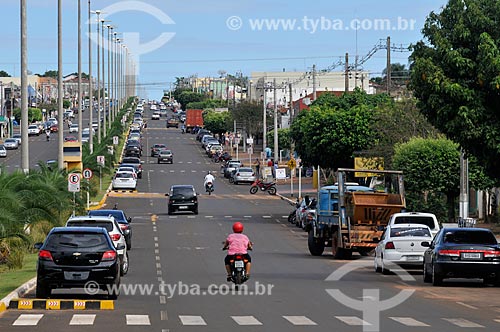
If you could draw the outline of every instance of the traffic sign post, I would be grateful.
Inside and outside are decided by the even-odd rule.
[[[78,173],[70,173],[68,176],[68,190],[69,192],[73,192],[73,201],[74,205],[73,212],[73,216],[75,215],[76,205],[76,192],[80,192],[80,174]]]
[[[102,167],[104,167],[105,163],[105,156],[97,156],[97,162],[99,166],[99,190],[102,191]]]
[[[90,188],[90,179],[92,178],[93,174],[91,169],[87,168],[83,170],[83,176],[86,180],[87,184],[87,194],[86,192],[87,200],[87,209],[91,208],[90,207],[90,192],[89,194]]]
[[[297,165],[295,160],[296,159],[292,158],[288,161],[287,166],[289,167],[290,171],[290,177],[291,197],[295,196],[294,195],[293,181],[295,170]]]

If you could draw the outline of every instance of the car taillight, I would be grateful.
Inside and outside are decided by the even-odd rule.
[[[116,251],[110,250],[105,252],[104,252],[102,257],[102,261],[106,261],[115,260],[116,258]]]
[[[236,176],[240,176],[240,173],[237,173]]]
[[[487,258],[500,258],[500,251],[495,251],[491,250],[489,251],[485,251],[484,253],[484,257]]]
[[[129,226],[127,225],[125,225],[121,224],[120,227],[122,231],[124,231],[128,230]]]
[[[49,260],[52,261],[53,259],[51,254],[50,251],[46,250],[40,250],[38,255],[39,259],[45,260]]]
[[[117,241],[121,238],[121,234],[111,234],[110,236],[112,240],[113,241]]]
[[[459,257],[460,255],[460,251],[458,250],[439,250],[438,253],[438,255],[444,256],[455,257]]]
[[[394,243],[392,242],[387,242],[385,246],[385,249],[395,249]]]

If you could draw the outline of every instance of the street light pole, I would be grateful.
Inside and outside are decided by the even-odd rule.
[[[109,93],[106,89],[105,72],[105,58],[104,27],[105,20],[101,20],[101,43],[100,48],[102,48],[102,69],[103,91],[103,115],[102,134],[104,138],[106,135],[106,121],[107,111],[106,106],[107,102]]]
[[[267,123],[267,99],[266,101],[267,95],[266,90],[265,81],[263,81],[263,150],[264,152],[267,147],[267,136],[266,138],[267,132],[267,127],[266,129]]]
[[[274,159],[276,163],[279,159],[278,137],[278,123],[277,119],[278,117],[278,113],[277,108],[278,110],[277,99],[277,94],[276,79],[273,80],[274,98]]]
[[[89,71],[88,75],[89,83],[88,88],[89,86],[89,123],[90,121],[89,128],[90,126],[89,145],[90,153],[93,154],[93,135],[94,137],[93,128],[93,99],[92,68],[92,53],[91,30],[91,0],[88,0],[88,31],[89,35],[88,42],[89,43],[88,48],[89,56],[88,54],[89,60]]]
[[[101,97],[100,88],[101,90],[100,77],[100,45],[98,41],[97,46],[97,104],[98,110],[97,114],[98,118],[98,127],[97,131],[98,137],[98,144],[102,143],[101,142]],[[100,35],[100,15],[101,11],[100,10],[96,10],[95,12],[97,16],[97,40],[99,39]]]
[[[107,25],[108,31],[108,44],[107,57],[108,55],[107,69],[108,73],[107,74],[108,79],[107,83],[108,87],[108,109],[107,113],[108,117],[108,128],[111,128],[111,102],[112,98],[111,83],[112,77],[111,79],[110,66],[111,58],[110,54],[111,50],[111,41],[112,29],[113,29],[111,25]]]
[[[78,100],[78,122],[79,126],[78,135],[78,141],[82,143],[82,132],[83,128],[82,111],[82,104],[81,106],[82,98],[82,67],[81,69],[82,63],[82,53],[81,55],[82,50],[81,43],[82,43],[81,36],[81,0],[78,0]],[[62,124],[59,124],[61,130],[63,130]]]
[[[27,69],[28,71],[27,62],[27,19],[26,0],[21,0],[20,4],[21,8],[20,9],[21,13],[20,17],[21,25],[20,30],[21,28],[21,125],[22,141],[26,143],[21,145],[21,150],[22,168],[24,173],[28,173],[29,169],[29,158],[28,121],[28,97],[27,84],[28,78]],[[9,123],[11,123],[13,119],[9,119]],[[10,93],[13,95],[13,88]],[[10,117],[13,118],[13,112]],[[10,131],[10,135],[12,135],[12,131]]]
[[[58,0],[58,122],[60,126],[63,124],[63,69],[62,46],[62,0]],[[63,132],[62,128],[58,132],[58,169],[64,169],[63,150]]]

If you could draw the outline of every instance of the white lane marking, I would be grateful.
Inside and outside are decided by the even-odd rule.
[[[261,216],[263,217],[261,218],[268,219],[272,218],[272,216],[266,215],[265,216]]]
[[[164,320],[168,320],[168,314],[166,310],[164,310],[160,312],[161,320],[164,321]]]
[[[212,218],[214,217],[210,215],[206,215],[208,216],[205,216],[205,218]]]
[[[184,170],[179,171],[182,173],[183,173],[187,172]]]
[[[372,325],[355,316],[336,316],[334,317],[349,325],[354,326],[367,326]]]
[[[232,218],[232,216],[228,215],[226,216],[223,217],[225,218]]]
[[[170,170],[170,173],[174,173],[175,171],[174,170]]]
[[[195,170],[191,170],[192,173],[196,173],[198,171]]]
[[[262,323],[253,316],[231,316],[232,319],[239,325],[247,325],[245,326],[252,325],[262,325]]]
[[[157,232],[157,228],[155,225],[153,228],[153,232]]]
[[[200,316],[183,315],[179,315],[179,319],[180,319],[182,324],[185,325],[207,325],[203,318]]]
[[[163,278],[161,277],[159,277],[157,278],[159,283],[163,283]]]
[[[472,305],[467,304],[462,302],[455,302],[458,304],[464,306],[468,308],[477,310],[478,308]]]
[[[493,321],[500,323],[500,319],[496,319]]]
[[[16,320],[13,324],[13,325],[18,326],[36,326],[41,318],[43,317],[43,314],[21,314]]]
[[[156,255],[158,256],[155,256],[155,260],[158,261],[160,261],[160,256]]]
[[[129,325],[151,325],[150,320],[148,315],[126,315],[126,324]]]
[[[283,227],[287,227],[287,225],[283,224],[279,224]]]
[[[166,304],[166,296],[163,295],[159,297],[160,303],[161,304]]]
[[[161,263],[156,263],[156,267],[157,269],[161,269]]]
[[[161,270],[157,270],[157,274],[158,276],[162,275],[162,271]]]
[[[465,319],[459,318],[442,318],[445,320],[452,324],[453,324],[459,327],[468,328],[484,328],[484,326],[470,321]]]
[[[188,219],[194,219],[197,217],[195,216],[187,216]]]
[[[160,253],[159,249],[155,249],[155,254],[159,254]]]
[[[252,218],[252,216],[242,216],[245,218]]]
[[[417,326],[422,327],[431,326],[427,324],[414,319],[410,317],[388,317],[391,319],[404,325],[409,326],[415,327]]]
[[[96,315],[94,314],[74,314],[69,324],[70,325],[93,325]]]
[[[280,216],[284,219],[288,219],[288,216]]]
[[[188,161],[187,164],[192,164],[192,162],[190,161]]]
[[[155,243],[155,247],[158,248],[159,247],[159,243]]]
[[[158,237],[154,237],[154,241],[157,242],[158,242]]]
[[[307,325],[316,325],[318,324],[305,316],[281,316],[290,322],[291,324],[296,325],[306,326]]]
[[[177,219],[177,216],[169,216],[170,219]]]

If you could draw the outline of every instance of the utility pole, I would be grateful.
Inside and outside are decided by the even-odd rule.
[[[278,114],[277,95],[276,84],[276,80],[274,77],[273,81],[274,111],[274,159],[276,163],[279,159],[279,155],[278,138]]]
[[[82,60],[82,50],[81,27],[81,0],[78,0],[78,52],[78,100],[77,98],[78,106],[78,122],[79,126],[78,135],[78,142],[82,142],[83,121],[82,118]],[[63,126],[61,122],[59,125],[61,130],[63,130]]]
[[[294,109],[293,98],[292,87],[292,83],[289,83],[289,96],[290,120],[290,127],[293,122],[294,116]],[[294,152],[294,145],[292,140],[292,142],[290,152],[290,157],[293,158]]]
[[[314,102],[317,98],[316,85],[316,66],[314,63],[313,68],[313,100]]]
[[[20,9],[21,13],[20,17],[21,25],[21,76],[21,124],[22,142],[26,143],[21,145],[21,150],[22,168],[24,173],[29,173],[29,156],[28,123],[28,95],[27,86],[28,76],[27,72],[28,68],[27,63],[27,19],[26,0],[21,0],[20,4],[21,8]],[[13,97],[13,89],[11,89],[11,94]],[[12,136],[12,130],[8,133]],[[9,123],[11,123],[12,119],[9,119]],[[13,113],[11,113],[11,118],[13,117]]]
[[[111,63],[110,65],[111,59],[110,53],[111,51],[111,46],[112,30],[112,26],[108,24],[108,48],[107,53],[108,57],[107,68],[108,72],[107,74],[108,82],[107,80],[108,88],[108,119],[108,127],[110,130],[111,126],[111,112],[112,114],[111,105],[112,100],[111,81],[112,80],[111,73]]]
[[[390,36],[388,36],[387,39],[387,62],[386,77],[387,83],[386,81],[387,87],[387,94],[391,95],[390,94],[391,78],[391,63],[390,44]]]
[[[102,48],[101,61],[102,59],[102,75],[103,85],[102,83],[103,89],[103,115],[102,132],[102,136],[105,137],[106,135],[106,130],[107,110],[106,106],[108,103],[109,99],[108,95],[110,95],[108,91],[110,90],[106,91],[105,72],[105,63],[104,30],[104,25],[105,21],[103,18],[101,21],[101,43],[100,48]]]
[[[89,120],[90,124],[89,125],[90,129],[89,144],[90,153],[93,154],[93,138],[94,134],[93,129],[93,99],[92,68],[92,53],[91,30],[91,0],[88,0],[88,30],[89,36],[88,40],[89,44],[88,46],[89,58],[89,71],[88,76],[89,82],[88,86],[89,90]]]
[[[345,93],[348,93],[349,91],[349,58],[348,53],[346,53],[345,58]]]
[[[264,152],[267,146],[267,136],[266,138],[267,132],[267,107],[267,99],[266,101],[267,95],[266,90],[265,81],[263,81],[263,150]]]
[[[101,47],[99,43],[97,43],[97,104],[98,110],[97,114],[98,118],[98,127],[97,131],[98,137],[98,144],[102,143],[101,142],[101,95],[100,88],[101,90],[100,77],[100,49]],[[100,35],[100,15],[101,11],[100,10],[96,10],[95,12],[97,16],[97,40],[99,39]]]
[[[63,126],[63,67],[62,44],[62,0],[58,0],[58,120],[59,126]],[[58,169],[64,169],[63,150],[63,127],[58,132]]]

